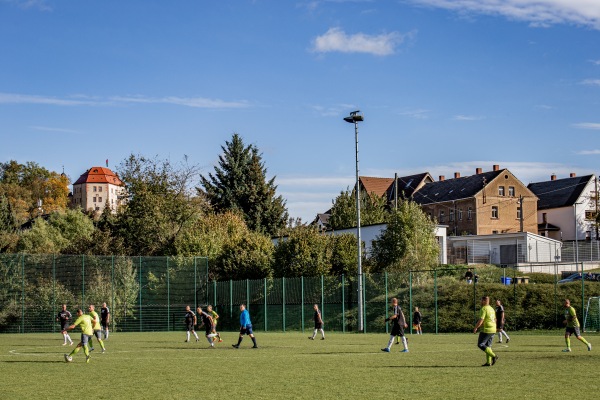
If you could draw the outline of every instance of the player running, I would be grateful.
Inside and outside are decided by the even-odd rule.
[[[405,353],[409,352],[408,347],[407,340],[404,333],[404,329],[408,327],[406,320],[401,308],[398,303],[398,299],[393,297],[392,302],[392,315],[384,321],[392,321],[392,329],[387,347],[380,350],[387,352],[391,352],[391,348],[394,342],[394,338],[398,336],[402,338],[403,349],[401,352]]]
[[[194,329],[194,327],[197,323],[197,319],[196,314],[192,311],[191,310],[190,306],[188,305],[185,310],[186,312],[185,316],[186,332],[186,338],[185,342],[189,342],[190,338],[190,332],[192,332],[197,342],[199,341],[199,338],[197,334]]]
[[[481,298],[481,303],[482,307],[480,311],[479,318],[474,328],[473,333],[475,334],[479,328],[483,326],[483,330],[479,333],[478,342],[478,347],[486,353],[486,363],[481,366],[488,367],[494,365],[497,361],[499,357],[493,352],[491,347],[496,330],[495,311],[489,304],[489,297],[485,296]]]
[[[92,320],[93,334],[97,339],[102,349],[102,353],[105,353],[106,351],[102,338],[101,326],[99,316],[95,310],[95,306],[93,304],[89,306],[89,315],[91,316]],[[92,345],[92,341],[90,338],[90,351],[94,351],[94,347]]]
[[[212,305],[208,305],[207,308],[207,312],[212,316],[213,322],[213,332],[211,332],[215,334],[215,337],[213,337],[213,341],[217,340],[218,338],[218,342],[222,342],[221,336],[220,335],[217,331],[217,324],[219,316],[217,312],[213,310],[213,309]]]
[[[499,339],[499,343],[503,343],[503,334],[506,338],[506,343],[509,343],[510,338],[504,329],[505,319],[505,312],[501,302],[498,298],[496,301],[496,308],[495,312],[496,316],[496,329]]]
[[[245,304],[240,304],[240,332],[237,345],[236,343],[231,346],[238,349],[242,341],[244,335],[249,335],[254,345],[252,348],[258,348],[256,340],[252,330],[252,324],[250,318],[249,312],[246,308]]]
[[[314,340],[318,330],[319,331],[320,331],[322,337],[321,340],[325,340],[325,337],[323,327],[324,324],[322,319],[322,315],[319,309],[317,304],[314,304],[313,308],[314,310],[314,328],[313,335],[308,339],[313,340]]]
[[[205,329],[205,336],[211,348],[215,348],[213,338],[216,337],[216,333],[214,333],[214,322],[212,317],[208,312],[203,311],[201,307],[197,307],[197,315],[201,318],[201,322],[200,326],[204,325]]]
[[[108,307],[107,306],[106,302],[105,301],[102,305],[100,315],[101,325],[103,332],[105,341],[108,338],[109,334],[110,312]]]
[[[71,313],[67,309],[67,305],[63,303],[61,311],[60,310],[58,314],[56,320],[60,322],[61,330],[64,340],[63,346],[67,345],[67,341],[71,345],[73,345],[73,342],[66,329],[69,327],[69,322],[72,317]]]
[[[586,339],[581,336],[580,331],[580,324],[577,317],[575,308],[570,305],[570,300],[565,298],[564,302],[565,314],[565,319],[563,322],[566,326],[565,336],[566,348],[562,352],[571,352],[570,339],[571,334],[575,334],[576,338],[582,342],[587,346],[589,352],[592,350],[592,345]]]
[[[89,353],[88,344],[92,337],[94,332],[92,326],[92,319],[90,315],[84,314],[82,310],[78,308],[77,313],[77,318],[74,323],[67,328],[67,330],[72,330],[79,326],[82,332],[80,341],[70,354],[64,354],[65,362],[72,362],[72,356],[80,351],[83,346],[84,353],[86,357],[86,363],[90,363],[90,357]]]

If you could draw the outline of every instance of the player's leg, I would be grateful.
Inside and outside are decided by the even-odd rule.
[[[591,345],[586,339],[581,336],[579,327],[575,327],[574,329],[576,338],[587,346],[589,352],[590,351],[591,351],[592,346]]]
[[[102,334],[101,330],[97,330],[93,332],[95,333],[93,334],[97,337],[96,338],[102,349],[102,353],[104,353],[106,351],[105,346],[102,339]]]
[[[325,335],[324,330],[323,328],[320,328],[320,332],[322,337],[321,340],[324,340],[325,339]]]
[[[391,348],[394,342],[394,340],[396,337],[397,336],[393,334],[394,332],[391,333],[390,336],[388,343],[386,347],[381,349],[382,351],[387,352],[391,352]]]
[[[565,332],[565,338],[566,348],[562,351],[565,352],[570,352],[571,350],[570,341],[570,337],[572,332],[570,332],[570,328],[567,328]]]
[[[504,329],[502,329],[500,333],[504,335],[506,339],[507,344],[510,340],[510,338]]]
[[[402,352],[408,352],[408,342],[406,337],[404,333],[404,329],[402,328],[400,328],[399,336],[401,337],[402,345],[403,343],[403,348]]]
[[[190,331],[191,329],[188,325],[186,332],[186,338],[185,342],[189,342],[190,338]]]
[[[240,328],[240,331],[237,344],[233,344],[232,346],[236,348],[240,348],[239,347],[243,339],[243,337],[246,333],[246,329],[244,328]]]

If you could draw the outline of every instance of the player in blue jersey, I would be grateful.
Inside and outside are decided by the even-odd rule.
[[[231,345],[235,348],[239,348],[242,341],[244,335],[248,335],[251,339],[253,343],[253,348],[258,348],[256,340],[252,330],[252,324],[250,318],[249,312],[246,308],[245,304],[240,304],[240,332],[237,344]]]

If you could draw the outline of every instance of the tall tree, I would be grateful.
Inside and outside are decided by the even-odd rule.
[[[311,276],[328,275],[331,269],[331,262],[334,237],[329,235],[325,235],[312,226],[300,226],[293,229],[285,240],[281,238],[275,247],[273,269],[275,277]]]
[[[208,177],[201,176],[201,182],[203,189],[197,188],[199,192],[205,194],[216,212],[235,211],[241,212],[248,227],[252,230],[270,235],[274,235],[286,225],[288,217],[285,202],[281,196],[276,196],[275,176],[267,181],[267,172],[258,149],[254,145],[245,146],[240,135],[235,133],[230,141],[226,141],[226,145],[221,147],[223,152],[219,157],[219,162],[213,174],[209,172]]]
[[[357,226],[357,213],[355,192],[348,189],[342,192],[335,200],[331,210],[331,214],[328,223],[332,229],[343,229]],[[360,206],[361,214],[361,225],[370,225],[385,222],[388,215],[386,208],[386,199],[373,193],[369,195],[361,190]]]

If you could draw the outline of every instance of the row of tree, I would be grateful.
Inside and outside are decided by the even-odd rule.
[[[127,200],[115,213],[109,206],[99,215],[87,210],[68,208],[68,178],[32,163],[20,164],[14,161],[0,164],[0,252],[132,255],[157,256],[164,255],[207,256],[211,265],[212,279],[239,279],[275,276],[314,276],[324,274],[348,274],[356,271],[356,238],[352,235],[329,235],[299,221],[290,221],[283,198],[276,194],[275,178],[267,179],[267,171],[258,148],[252,145],[246,146],[237,133],[225,144],[213,173],[202,176],[198,166],[189,164],[187,158],[179,163],[132,154],[119,165],[117,173],[125,185]],[[414,203],[404,201],[388,210],[382,200],[372,196],[363,196],[363,212],[367,223],[387,222],[388,228],[373,245],[373,250],[364,263],[366,270],[402,270],[436,265],[438,247],[435,241],[434,225]],[[332,211],[332,227],[339,228],[355,225],[356,209],[348,189],[336,199]],[[43,199],[44,215],[37,207],[37,199]]]

